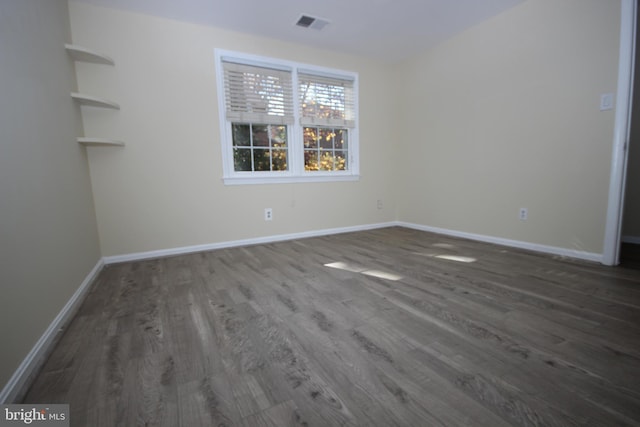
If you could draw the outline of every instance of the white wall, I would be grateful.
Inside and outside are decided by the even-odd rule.
[[[398,168],[404,192],[399,193],[398,218],[404,221],[458,231],[598,254],[602,253],[613,136],[614,111],[599,112],[600,94],[616,91],[619,42],[620,0],[529,0],[400,65],[404,104],[403,117],[396,128],[401,130],[401,151],[405,155]],[[519,207],[528,207],[528,221],[517,220]]]
[[[69,94],[75,87],[75,71],[63,45],[69,41],[69,18],[66,0],[1,0],[0,5],[0,143],[0,281],[2,293],[0,300],[0,389],[4,385],[55,317],[99,260],[100,256],[96,223],[85,150],[74,139],[83,132],[79,109],[72,101]]]
[[[395,164],[388,159],[395,153],[397,140],[395,123],[388,118],[395,111],[387,101],[394,98],[393,87],[387,83],[392,73],[389,65],[360,58],[213,28],[70,2],[73,43],[91,46],[113,57],[116,63],[115,68],[78,64],[78,81],[80,90],[113,99],[121,104],[121,111],[83,110],[84,127],[88,135],[109,136],[124,140],[128,146],[122,149],[91,149],[89,158],[102,252],[106,256],[275,235],[383,222],[395,219]],[[361,179],[357,182],[223,186],[214,57],[214,47],[359,72],[360,83],[360,135]],[[274,221],[264,222],[263,213],[265,207],[273,207]],[[379,211],[375,205],[380,198],[386,207]]]

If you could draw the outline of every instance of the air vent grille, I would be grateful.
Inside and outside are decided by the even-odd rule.
[[[301,27],[308,28],[316,19],[312,17],[304,15],[302,15],[297,22],[296,25]]]
[[[309,28],[317,30],[321,30],[330,23],[328,21],[320,18],[314,17],[307,15],[301,15],[301,16],[296,23],[296,25],[305,28]]]

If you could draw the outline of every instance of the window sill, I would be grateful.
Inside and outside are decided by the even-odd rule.
[[[292,176],[257,177],[253,176],[243,177],[224,177],[223,181],[225,185],[251,185],[270,184],[293,183],[331,182],[337,182],[358,181],[360,177],[359,175],[346,174],[344,175],[314,175]]]

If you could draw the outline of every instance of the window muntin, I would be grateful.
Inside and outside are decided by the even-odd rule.
[[[223,156],[223,176],[225,184],[339,180],[358,180],[357,74],[224,51],[216,50],[216,62],[219,76],[218,83],[219,93],[224,93],[224,97],[219,97]]]

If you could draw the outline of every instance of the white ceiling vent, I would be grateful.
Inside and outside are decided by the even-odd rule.
[[[301,16],[296,23],[296,25],[305,28],[309,28],[317,30],[321,30],[330,23],[328,21],[320,18],[314,17],[307,15],[301,15]]]

